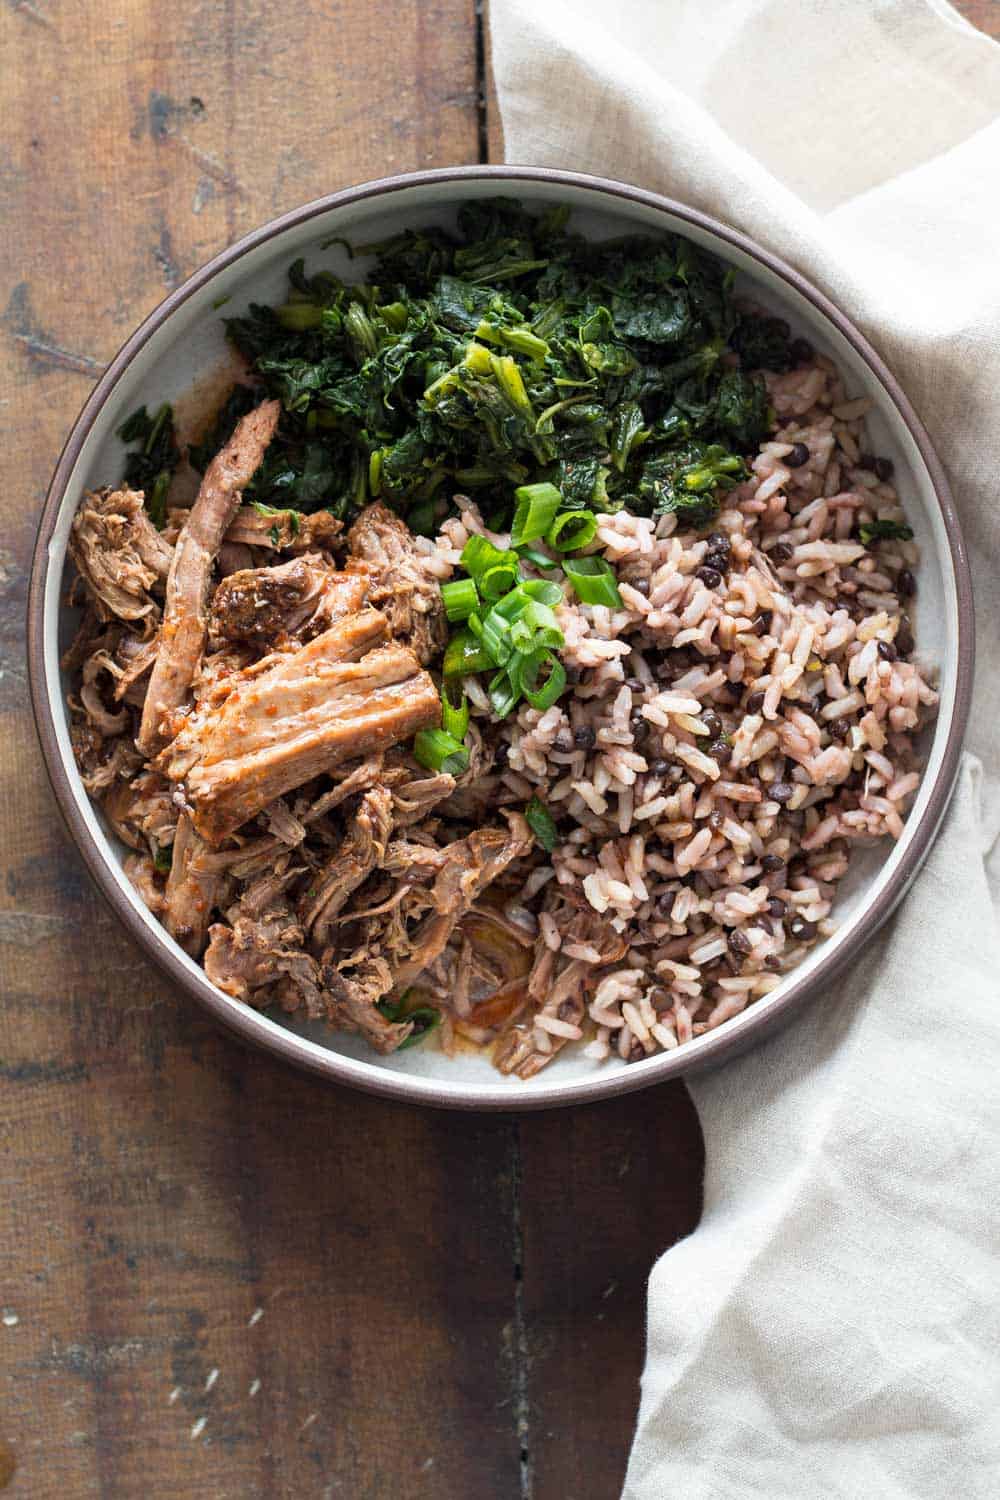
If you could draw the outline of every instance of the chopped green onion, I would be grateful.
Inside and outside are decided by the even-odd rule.
[[[403,1016],[403,1022],[413,1022],[413,1031],[399,1046],[396,1050],[401,1051],[415,1045],[425,1039],[428,1034],[441,1024],[441,1012],[434,1007],[424,1006],[415,1008]]]
[[[616,608],[621,607],[622,602],[612,569],[605,559],[594,555],[582,558],[564,561],[564,571],[580,601],[585,604],[606,606]]]
[[[561,649],[566,642],[552,609],[545,605],[530,599],[524,609],[511,624],[511,639],[516,649],[523,652],[547,648]]]
[[[523,561],[545,571],[551,570],[557,567],[558,563],[539,550],[527,544],[521,544],[516,549],[519,556]]]
[[[474,535],[466,543],[461,555],[461,564],[471,576],[485,599],[498,599],[517,584],[519,576],[519,560],[512,551],[498,548],[482,536]]]
[[[511,545],[515,547],[545,535],[562,503],[562,494],[552,483],[543,482],[519,487],[515,491],[516,508],[511,531]]]
[[[418,762],[426,768],[436,773],[448,774],[458,777],[469,768],[469,752],[460,741],[444,730],[420,730],[414,738],[413,753]]]
[[[564,552],[587,546],[596,537],[597,521],[592,511],[587,510],[567,511],[560,512],[552,523],[546,535],[545,541],[556,550]]]
[[[464,693],[459,693],[459,701],[457,705],[451,695],[451,691],[447,682],[443,682],[441,689],[442,713],[442,726],[444,731],[460,742],[464,741],[469,726],[470,708]]]
[[[536,840],[547,853],[552,854],[557,838],[556,824],[548,808],[538,797],[534,795],[525,808],[525,819]]]
[[[474,615],[469,618],[470,629],[478,637],[483,649],[490,658],[491,664],[502,666],[507,663],[516,649],[511,638],[511,623],[495,606],[485,617]]]
[[[501,719],[506,718],[517,705],[521,695],[519,686],[514,683],[506,671],[500,670],[491,680],[489,687],[489,697],[494,714]]]
[[[467,578],[441,584],[441,593],[447,617],[450,622],[460,622],[465,620],[479,607],[479,598],[475,580]]]
[[[449,641],[445,650],[443,665],[443,673],[445,677],[450,678],[475,674],[495,665],[484,649],[476,635],[470,630],[466,629],[456,633]]]
[[[558,657],[548,650],[539,650],[516,659],[516,673],[511,671],[511,679],[516,682],[529,705],[539,711],[543,711],[554,704],[566,687],[567,680],[566,671]],[[541,687],[536,686],[542,672],[547,672],[546,679]]]

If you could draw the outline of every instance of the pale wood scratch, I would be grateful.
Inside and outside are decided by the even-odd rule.
[[[29,20],[46,29],[57,32],[54,22],[31,0],[8,0],[11,9],[16,13],[22,14]]]
[[[104,364],[91,356],[64,349],[32,333],[19,333],[14,336],[15,342],[21,346],[33,360],[50,367],[66,369],[94,378],[100,377],[106,368]]]

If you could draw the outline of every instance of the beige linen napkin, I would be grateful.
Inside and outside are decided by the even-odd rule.
[[[954,800],[937,844],[901,911],[840,986],[763,1049],[690,1086],[704,1127],[707,1157],[704,1218],[693,1235],[661,1257],[650,1278],[647,1362],[626,1500],[697,1500],[754,1496],[780,1500],[1000,1497],[1000,880],[1000,68],[1000,50],[937,0],[491,0],[493,58],[508,159],[617,176],[665,192],[735,225],[803,270],[851,314],[884,355],[924,418],[952,480],[973,562],[978,612],[978,673],[968,748]]]

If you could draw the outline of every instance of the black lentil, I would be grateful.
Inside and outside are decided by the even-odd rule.
[[[878,655],[884,660],[891,662],[898,660],[898,653],[894,645],[888,642],[880,640],[877,647]]]
[[[769,915],[777,919],[783,918],[787,912],[787,904],[779,898],[772,898],[768,903],[767,908]]]
[[[573,749],[574,741],[574,736],[570,730],[563,727],[556,736],[554,742],[554,746],[559,752],[566,753]]]
[[[795,938],[802,941],[809,941],[817,935],[818,927],[816,923],[808,921],[799,915],[794,915],[788,924],[791,935]]]
[[[708,753],[714,758],[722,764],[726,764],[731,760],[733,752],[731,745],[724,739],[720,738],[711,742],[708,748]]]
[[[785,466],[793,469],[801,467],[807,462],[810,456],[810,451],[806,444],[798,442],[793,445],[791,452],[781,460]]]
[[[706,539],[707,545],[709,550],[727,553],[731,550],[731,543],[730,538],[726,534],[716,531],[709,534]]]
[[[743,932],[738,929],[732,929],[728,935],[728,946],[734,954],[745,957],[751,952],[752,945]]]
[[[883,457],[876,457],[874,465],[876,474],[879,480],[884,483],[889,481],[892,477],[894,472],[894,464],[890,459]]]
[[[780,565],[789,561],[793,554],[793,549],[789,544],[782,542],[778,542],[770,551],[767,555],[774,562]]]
[[[648,579],[642,577],[632,580],[626,580],[635,591],[645,596],[649,595],[650,589],[650,583]]]
[[[664,776],[670,769],[670,763],[664,759],[659,758],[652,761],[649,766],[650,773],[657,776]]]
[[[761,862],[762,870],[766,873],[771,874],[785,869],[785,861],[781,857],[774,854],[767,854],[762,857]]]
[[[594,729],[587,725],[576,728],[574,735],[574,741],[576,746],[580,749],[589,750],[593,748],[596,742],[596,737]]]
[[[722,723],[717,714],[712,709],[705,709],[701,715],[701,719],[703,724],[713,738],[719,736],[722,730]]]
[[[755,714],[759,713],[764,704],[765,694],[763,691],[754,691],[748,698],[746,704],[746,709],[749,714]]]
[[[841,717],[836,719],[827,725],[830,735],[836,740],[843,740],[847,738],[851,728],[850,722],[845,718]]]
[[[901,598],[908,598],[913,596],[916,591],[916,581],[912,572],[908,569],[902,569],[899,574],[896,581],[897,592]]]
[[[707,588],[712,589],[718,588],[722,582],[722,573],[714,567],[702,566],[697,571],[696,576]]]
[[[703,566],[711,569],[723,575],[727,572],[730,566],[730,559],[729,552],[711,551],[703,558]]]
[[[770,799],[781,804],[787,803],[793,795],[794,789],[789,783],[777,781],[771,784],[768,790],[768,795]]]

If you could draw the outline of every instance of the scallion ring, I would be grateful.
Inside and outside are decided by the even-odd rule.
[[[574,550],[589,545],[597,534],[597,520],[593,512],[586,510],[566,510],[556,516],[546,534],[545,541],[554,549],[563,552]]]
[[[469,767],[469,752],[460,741],[444,730],[427,729],[419,731],[414,737],[413,753],[419,763],[436,774],[449,774],[459,778]]]
[[[465,621],[479,606],[479,596],[475,581],[471,577],[447,582],[441,585],[441,593],[448,621],[453,623]]]
[[[585,604],[618,608],[623,606],[612,569],[605,559],[594,555],[582,558],[564,561],[564,571],[580,601]]]
[[[547,482],[517,487],[515,491],[516,507],[511,532],[511,545],[516,547],[545,535],[562,504],[562,495],[555,486]]]

